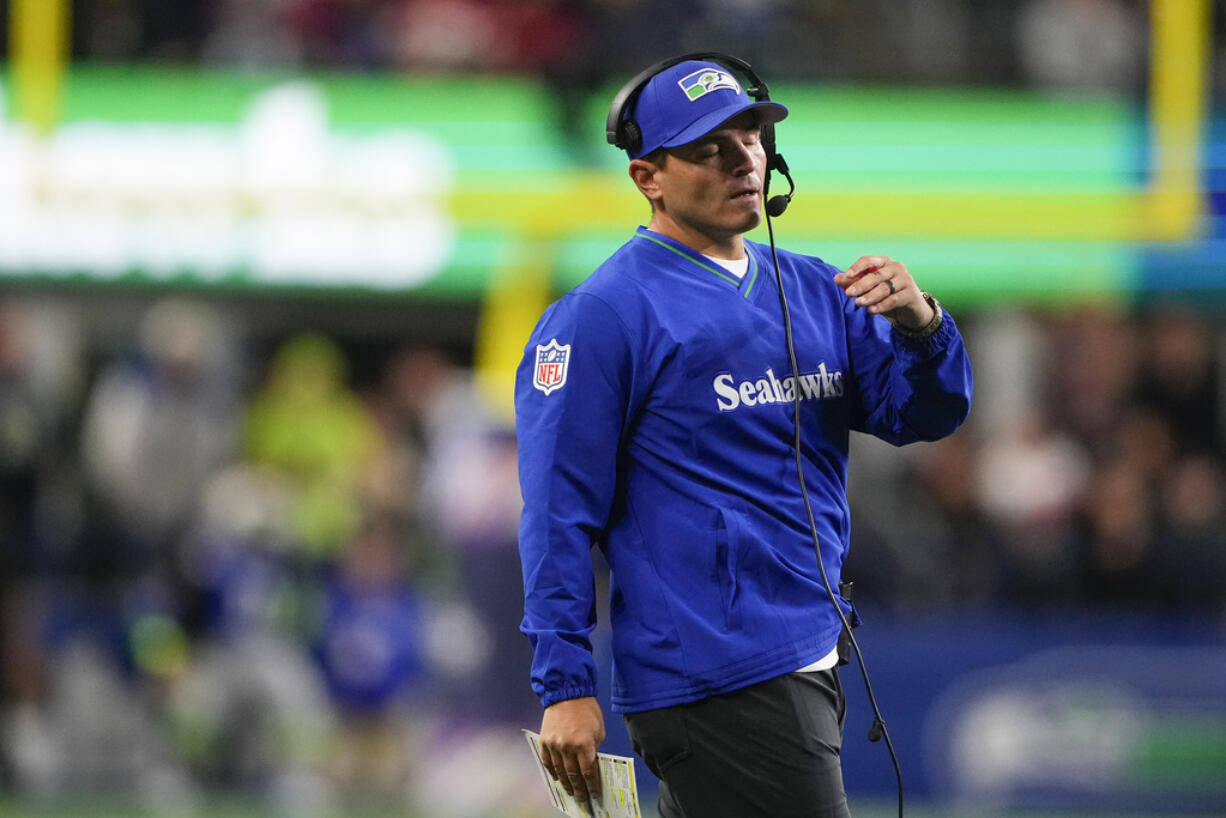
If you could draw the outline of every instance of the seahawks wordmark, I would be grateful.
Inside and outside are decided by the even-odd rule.
[[[720,374],[713,380],[712,385],[716,394],[717,406],[720,411],[731,411],[743,406],[750,407],[761,404],[792,403],[796,396],[796,381],[791,375],[780,380],[769,367],[762,378],[745,380],[737,384],[731,374]],[[841,370],[828,370],[823,361],[816,372],[800,374],[800,400],[821,400],[840,397],[844,395],[844,376]]]

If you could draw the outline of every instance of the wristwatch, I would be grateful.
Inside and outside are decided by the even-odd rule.
[[[887,316],[894,329],[906,338],[913,340],[925,340],[934,334],[939,328],[943,321],[943,312],[939,303],[929,292],[921,291],[923,298],[934,310],[933,318],[922,328],[914,329],[903,326],[893,317]]]

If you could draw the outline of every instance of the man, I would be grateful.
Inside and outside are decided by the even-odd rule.
[[[850,532],[846,485],[849,431],[868,432],[898,445],[951,434],[969,412],[972,372],[957,327],[901,263],[884,256],[862,256],[844,272],[812,257],[778,252],[790,304],[800,377],[793,377],[770,249],[742,237],[761,220],[767,159],[762,130],[788,115],[783,105],[750,99],[725,65],[687,59],[650,77],[624,113],[641,132],[640,144],[630,144],[629,176],[651,205],[651,220],[586,280],[545,312],[527,346],[515,389],[524,511],[519,535],[525,587],[524,631],[535,649],[531,682],[545,709],[541,729],[543,762],[569,792],[583,799],[600,792],[595,753],[605,734],[589,640],[596,618],[589,548],[600,546],[611,568],[610,606],[614,660],[612,708],[623,713],[635,748],[659,779],[662,817],[847,816],[839,758],[844,700],[835,665],[842,622],[819,571],[815,535],[828,579],[837,588]],[[803,470],[817,530],[810,530],[793,449],[794,400],[799,393]]]

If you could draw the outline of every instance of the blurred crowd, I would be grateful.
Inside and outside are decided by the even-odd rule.
[[[485,725],[532,726],[540,713],[527,685],[528,647],[517,631],[521,610],[516,530],[519,507],[513,431],[505,414],[485,405],[467,363],[426,344],[389,345],[378,352],[319,331],[261,340],[239,315],[214,302],[174,299],[152,302],[132,325],[99,342],[95,312],[50,298],[6,300],[0,307],[0,786],[25,798],[94,790],[176,804],[208,790],[256,793],[301,816],[341,798],[406,803],[441,817],[456,791],[439,765],[465,759],[490,774],[507,754],[479,742],[438,750]],[[1087,306],[1062,313],[1005,310],[961,315],[977,367],[978,389],[971,422],[949,440],[895,450],[858,436],[853,453],[853,547],[846,574],[856,580],[860,604],[912,616],[976,606],[1142,611],[1226,622],[1226,324],[1188,309],[1157,308],[1136,314]],[[507,774],[503,779],[531,788],[532,777]]]
[[[541,77],[552,91],[560,129],[578,142],[589,132],[582,121],[590,97],[667,55],[714,49],[744,57],[771,81],[943,84],[1029,87],[1044,91],[1109,93],[1140,99],[1147,88],[1149,0],[1025,0],[1013,4],[982,0],[566,0],[73,0],[73,58],[88,62],[149,62],[201,65],[244,70],[344,70],[422,73],[441,72],[511,72]],[[1213,0],[1216,50],[1226,49],[1226,0]],[[1214,65],[1213,93],[1226,97],[1226,63]]]
[[[267,350],[225,309],[198,301],[170,300],[151,304],[129,332],[99,345],[96,310],[40,300],[0,304],[0,787],[26,799],[92,791],[178,804],[217,790],[269,798],[292,815],[311,815],[334,802],[404,804],[411,794],[424,814],[454,814],[421,802],[444,777],[438,766],[455,757],[437,748],[486,725],[532,725],[540,710],[525,681],[529,647],[517,631],[521,599],[516,534],[519,506],[513,433],[479,399],[469,372],[431,346],[391,345],[363,366],[375,375],[354,383],[351,352],[327,333],[305,332],[278,339]],[[515,774],[516,786],[532,786],[532,779]]]
[[[633,71],[664,56],[694,50],[724,50],[744,57],[772,76],[813,80],[1004,83],[1133,91],[1143,89],[1149,6],[1148,0],[1028,0],[1018,3],[951,0],[681,0],[665,3],[648,0],[173,0],[75,0],[75,53],[86,60],[178,60],[242,66],[428,70],[532,71],[563,81],[595,83]]]
[[[967,427],[947,440],[906,449],[902,470],[890,463],[897,455],[863,440],[858,480],[852,485],[853,545],[847,575],[862,573],[873,601],[905,611],[941,606],[1004,605],[1027,609],[1087,607],[1109,611],[1157,611],[1226,624],[1226,341],[1222,317],[1171,304],[1134,313],[1088,307],[1061,312],[1031,313],[1007,310],[972,317],[967,338],[976,372],[976,402]]]

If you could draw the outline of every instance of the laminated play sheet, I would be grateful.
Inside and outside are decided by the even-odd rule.
[[[602,753],[597,754],[601,780],[601,797],[589,803],[579,801],[565,791],[560,782],[554,781],[541,761],[539,734],[525,729],[524,734],[532,750],[536,765],[549,792],[551,803],[561,812],[574,818],[641,818],[636,785],[633,758]]]

